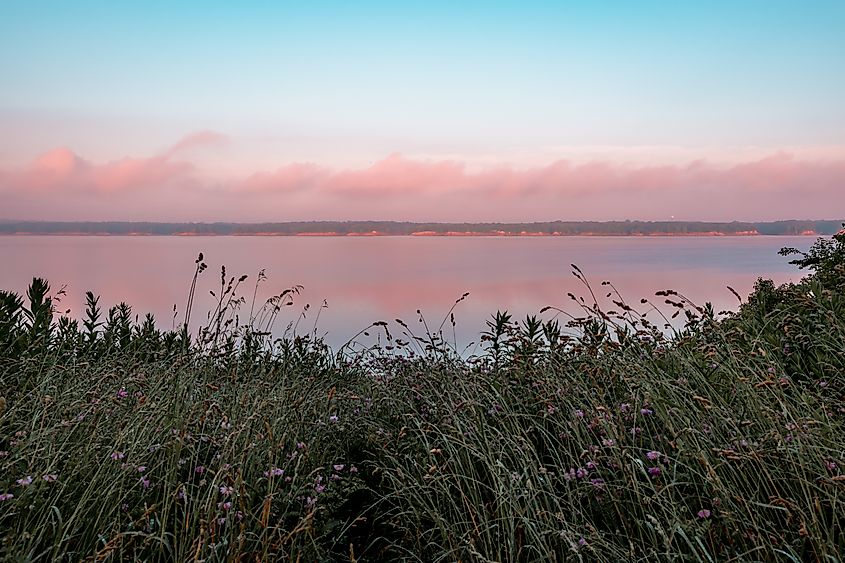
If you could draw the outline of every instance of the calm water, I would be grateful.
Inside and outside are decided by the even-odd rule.
[[[282,329],[289,321],[297,321],[306,302],[312,306],[298,326],[305,333],[315,328],[315,314],[326,300],[315,329],[335,347],[342,344],[373,321],[400,318],[413,327],[421,327],[416,310],[421,309],[430,328],[438,327],[455,300],[467,291],[471,295],[455,308],[457,345],[462,348],[474,340],[491,313],[504,308],[521,317],[550,305],[573,311],[567,292],[588,296],[587,290],[571,274],[570,263],[576,263],[585,273],[599,295],[604,296],[600,282],[609,279],[632,305],[662,289],[680,290],[696,303],[712,302],[717,310],[737,307],[737,300],[725,287],[729,285],[745,297],[759,275],[781,282],[799,280],[800,272],[776,253],[783,245],[807,249],[814,237],[723,237],[677,238],[562,237],[558,238],[269,237],[0,237],[0,288],[23,292],[32,276],[46,277],[56,289],[65,284],[67,293],[59,308],[80,316],[86,290],[100,294],[104,309],[125,300],[139,313],[153,312],[162,326],[170,327],[174,303],[181,321],[197,254],[203,252],[209,268],[200,278],[193,318],[203,319],[215,302],[209,291],[219,288],[220,266],[225,264],[229,275],[249,274],[240,294],[247,296],[247,312],[258,271],[265,268],[268,280],[259,285],[259,300],[296,283],[305,286],[295,305],[284,310],[276,327]]]

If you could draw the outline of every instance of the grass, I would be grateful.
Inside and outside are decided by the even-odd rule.
[[[240,282],[222,275],[218,307],[200,332],[160,331],[151,317],[134,323],[129,306],[114,307],[102,320],[97,299],[88,294],[88,316],[80,322],[54,316],[55,302],[45,281],[35,279],[26,298],[0,292],[0,554],[5,560],[354,561],[842,561],[845,548],[845,234],[821,241],[795,263],[813,270],[801,283],[777,287],[762,279],[737,313],[722,316],[666,291],[662,307],[685,317],[686,326],[670,336],[620,299],[612,312],[575,297],[583,313],[561,324],[530,317],[518,322],[501,312],[490,320],[481,356],[462,357],[436,332],[391,334],[379,322],[371,329],[384,332],[383,347],[348,346],[335,353],[316,338],[291,333],[276,341],[270,336],[277,313],[298,291],[292,288],[257,309],[253,302],[245,326],[237,319],[245,300],[236,296]]]

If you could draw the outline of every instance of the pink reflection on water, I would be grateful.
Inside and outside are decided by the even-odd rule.
[[[577,314],[567,292],[590,299],[588,289],[570,273],[572,262],[582,269],[601,301],[609,289],[600,283],[609,279],[629,304],[638,307],[642,296],[660,303],[654,291],[671,288],[682,292],[699,305],[710,300],[717,310],[737,307],[737,301],[726,285],[747,296],[758,276],[769,277],[779,283],[798,280],[801,274],[776,252],[783,246],[809,247],[813,237],[630,238],[610,237],[514,238],[466,238],[390,237],[368,238],[243,237],[0,237],[0,287],[23,293],[32,276],[46,277],[55,288],[67,284],[67,294],[59,308],[79,317],[83,312],[85,290],[100,295],[103,310],[124,300],[139,313],[153,312],[163,329],[173,324],[173,305],[177,306],[177,323],[182,322],[196,256],[202,251],[210,268],[200,277],[192,320],[203,321],[216,302],[208,291],[219,289],[221,264],[227,267],[227,276],[250,275],[239,291],[247,300],[240,317],[247,318],[258,271],[264,267],[269,279],[258,286],[258,302],[297,283],[305,286],[294,307],[286,308],[276,326],[277,332],[298,319],[306,302],[312,307],[299,322],[300,331],[312,331],[323,299],[329,306],[322,310],[315,330],[336,347],[373,321],[400,318],[422,333],[416,310],[421,309],[430,328],[438,328],[455,301],[466,291],[471,295],[455,308],[457,344],[464,345],[475,339],[492,312],[507,309],[518,319],[551,305]],[[451,324],[447,321],[444,328],[452,340]]]

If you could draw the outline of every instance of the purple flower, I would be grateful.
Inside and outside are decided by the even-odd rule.
[[[595,470],[597,466],[595,462],[591,461],[590,461],[586,463],[586,468],[590,470]]]
[[[589,474],[587,470],[582,468],[578,468],[575,473],[575,476],[580,479],[585,477]]]
[[[42,476],[42,479],[46,482],[54,482],[57,480],[58,476],[57,474],[46,474]]]
[[[587,545],[587,541],[584,539],[586,538],[580,537],[577,543],[579,547],[583,547]]]
[[[281,469],[274,466],[268,471],[265,471],[264,474],[265,477],[278,477],[283,475],[285,471]]]
[[[177,499],[180,500],[186,500],[187,496],[184,490],[181,487],[177,493]]]
[[[577,409],[574,413],[575,417],[580,419],[584,418],[584,413],[581,409]]]
[[[332,415],[329,417],[329,421],[332,423],[337,423],[339,420],[338,416],[334,415]]]
[[[643,408],[640,410],[640,414],[644,416],[649,416],[653,414],[655,412],[651,409],[647,408]]]
[[[707,509],[701,509],[701,510],[697,512],[697,516],[702,519],[706,519],[710,517],[711,515],[711,511]]]
[[[358,471],[357,467],[353,465],[352,465],[349,470],[350,473],[357,473]]]
[[[649,475],[655,477],[660,475],[662,471],[659,467],[650,467],[648,470]]]
[[[143,465],[139,466],[138,465],[137,470],[140,474],[141,473],[145,472],[147,468]]]
[[[151,480],[145,477],[142,477],[139,481],[139,482],[145,490],[150,488],[151,484]]]
[[[300,450],[304,449],[306,446],[304,442],[297,442],[296,444],[296,448]]]
[[[220,493],[225,496],[230,496],[234,491],[233,487],[225,485],[221,485],[219,488]]]
[[[21,486],[27,486],[31,484],[33,480],[32,476],[26,476],[26,477],[16,480],[16,483]]]
[[[205,471],[205,467],[203,466],[197,466],[196,468],[195,466],[194,472],[197,474],[203,474]]]
[[[117,398],[122,399],[127,397],[128,393],[123,386],[121,389],[116,393]]]
[[[315,492],[319,494],[319,493],[323,493],[325,490],[325,486],[321,484],[317,484],[314,488]]]
[[[621,412],[627,412],[630,410],[631,406],[629,403],[622,403],[619,408]]]
[[[14,498],[14,494],[10,493],[2,493],[4,494],[0,494],[0,501],[5,501],[10,500]]]
[[[826,468],[831,471],[836,471],[838,467],[837,463],[834,461],[830,460],[826,460],[825,463]]]
[[[656,460],[661,457],[661,453],[658,451],[653,451],[655,450],[647,452],[646,457],[650,460]]]
[[[343,464],[336,464],[332,466],[335,471],[342,471],[345,467],[345,465]]]
[[[115,461],[124,459],[125,456],[123,452],[116,451],[111,454],[110,453],[110,458]]]
[[[221,503],[218,504],[218,509],[225,511],[227,511],[231,509],[232,505],[232,503],[228,501]]]
[[[603,439],[602,442],[603,446],[608,447],[613,447],[615,443],[616,442],[612,439]]]

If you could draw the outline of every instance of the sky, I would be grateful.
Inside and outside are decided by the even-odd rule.
[[[377,2],[164,2],[0,0],[0,219],[57,220],[264,221],[313,220],[513,221],[582,220],[752,220],[845,219],[845,1],[659,1]]]

